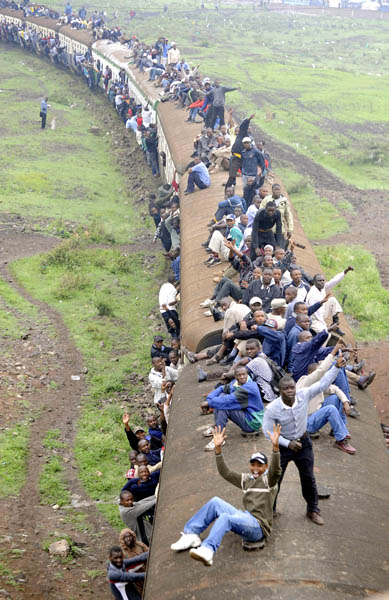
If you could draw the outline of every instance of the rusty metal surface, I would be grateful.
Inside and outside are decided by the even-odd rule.
[[[203,438],[199,429],[212,422],[212,417],[200,416],[199,409],[202,394],[211,389],[212,383],[197,384],[195,364],[184,368],[177,385],[170,420],[147,578],[145,600],[160,598],[164,600],[219,600],[224,597],[235,598],[291,600],[314,598],[318,600],[362,598],[372,591],[388,589],[389,585],[389,482],[388,473],[389,461],[372,402],[367,393],[352,390],[358,400],[362,418],[351,421],[350,428],[358,454],[349,456],[334,448],[327,425],[314,445],[317,481],[331,489],[331,499],[319,502],[326,525],[317,527],[305,518],[305,504],[301,494],[297,471],[292,464],[288,467],[279,498],[280,515],[276,520],[270,541],[261,552],[247,553],[242,550],[239,536],[228,533],[215,557],[213,568],[207,568],[190,558],[187,552],[176,554],[170,551],[170,544],[177,540],[187,519],[211,497],[216,495],[241,508],[241,492],[223,480],[217,473],[214,454],[202,451],[208,439]],[[248,457],[256,449],[268,452],[270,444],[262,436],[255,442],[243,439],[234,425],[230,423],[224,454],[229,465],[238,470],[247,468]]]

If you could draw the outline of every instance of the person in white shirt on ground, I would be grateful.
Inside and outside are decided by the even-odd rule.
[[[149,382],[154,392],[154,403],[159,404],[162,397],[165,398],[165,392],[163,384],[168,381],[172,381],[175,382],[178,378],[178,371],[174,368],[165,365],[165,361],[160,357],[154,357],[152,360],[152,368],[148,376]]]
[[[178,314],[176,308],[178,301],[178,292],[174,284],[175,280],[174,274],[168,277],[168,282],[164,283],[160,288],[159,293],[159,300],[160,312],[165,322],[168,332],[170,327],[168,323],[169,319],[173,319],[177,327],[178,331],[180,327],[180,324]]]

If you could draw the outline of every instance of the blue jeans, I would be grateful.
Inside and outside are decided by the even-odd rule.
[[[200,109],[200,107],[195,107],[191,109],[190,108],[189,119],[189,120],[194,121]]]
[[[241,203],[231,205],[231,202],[228,200],[224,200],[220,202],[219,201],[217,210],[215,214],[215,218],[218,222],[220,220],[224,217],[223,216],[233,213],[235,208],[239,206],[243,209],[243,207]]]
[[[221,543],[224,536],[228,531],[232,531],[242,537],[245,541],[254,542],[261,540],[264,536],[262,529],[257,520],[247,511],[238,510],[235,507],[218,497],[214,497],[204,505],[184,526],[184,533],[194,533],[200,535],[214,520],[215,522],[207,538],[202,542],[202,546],[205,546],[216,552]]]
[[[345,372],[345,368],[341,368],[334,382],[334,384],[338,386],[344,393],[347,397],[349,400],[350,398],[350,389],[346,373]]]
[[[157,151],[152,151],[149,153],[150,157],[152,170],[152,174],[155,175],[159,175],[159,170],[158,155]]]
[[[322,407],[308,417],[307,426],[307,431],[310,433],[314,433],[318,431],[328,422],[330,423],[336,440],[339,441],[343,440],[348,434],[348,430],[342,417],[341,416],[338,403],[342,404],[335,394],[327,397]]]
[[[230,420],[236,424],[243,431],[249,433],[256,431],[257,430],[250,426],[246,421],[248,414],[243,410],[230,410],[214,409],[214,414],[215,426],[221,426],[223,429],[227,424],[228,420]]]
[[[200,189],[204,189],[208,187],[208,186],[201,181],[200,176],[197,172],[190,172],[189,175],[188,180],[187,187],[186,191],[190,192],[194,192],[195,187],[195,183]]]

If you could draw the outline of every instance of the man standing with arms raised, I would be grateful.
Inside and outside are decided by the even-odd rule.
[[[279,488],[290,460],[294,462],[299,472],[303,496],[307,504],[307,517],[317,525],[323,525],[324,521],[320,514],[318,503],[318,495],[314,473],[314,458],[311,439],[307,431],[307,421],[309,401],[319,394],[325,391],[332,384],[345,361],[340,351],[335,365],[315,384],[307,388],[301,389],[296,392],[296,382],[290,377],[283,377],[280,381],[280,396],[269,405],[265,413],[262,427],[266,437],[270,438],[267,432],[277,425],[281,425],[282,433],[279,439],[282,474],[278,483]],[[274,505],[275,511],[276,501]]]

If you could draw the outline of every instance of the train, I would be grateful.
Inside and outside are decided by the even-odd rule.
[[[201,433],[207,419],[200,414],[199,405],[202,395],[211,389],[210,383],[198,384],[195,365],[186,365],[177,383],[170,417],[144,596],[145,600],[220,600],[225,596],[239,600],[302,600],[314,598],[320,600],[364,598],[389,589],[389,491],[388,458],[373,403],[368,393],[357,391],[353,394],[359,403],[362,418],[352,425],[358,440],[358,453],[352,457],[334,451],[330,438],[319,440],[316,455],[316,472],[318,480],[330,489],[332,497],[321,504],[326,525],[316,528],[304,518],[304,506],[299,489],[297,473],[289,467],[279,502],[280,515],[275,523],[273,534],[263,550],[244,554],[237,536],[227,535],[212,568],[206,569],[188,558],[187,554],[177,555],[170,551],[170,544],[176,540],[186,520],[211,496],[218,495],[239,506],[240,491],[227,486],[217,474],[212,453],[204,453]],[[126,46],[106,40],[93,40],[91,32],[75,30],[42,17],[24,19],[23,12],[0,8],[0,27],[7,24],[7,33],[2,28],[2,37],[27,49],[41,50],[17,34],[24,22],[30,30],[49,36],[58,36],[64,49],[59,65],[79,72],[78,57],[88,52],[104,66],[110,65],[115,79],[121,69],[125,69],[131,94],[141,103],[150,105],[159,134],[159,150],[167,157],[160,169],[163,182],[183,181],[193,148],[193,138],[200,130],[200,126],[184,124],[184,115],[170,103],[161,103],[157,88],[131,65]],[[196,352],[221,340],[221,324],[205,317],[199,303],[208,297],[213,285],[214,271],[205,267],[201,244],[207,235],[207,222],[222,194],[223,173],[212,175],[212,187],[188,196],[180,195],[181,229],[181,308],[182,344]],[[255,441],[242,438],[236,430],[231,429],[224,452],[228,463],[235,469],[243,469],[252,450],[268,450],[268,444],[263,437]],[[306,248],[297,250],[297,260],[308,272],[320,272],[320,266],[294,210],[295,224],[294,240]],[[341,325],[352,342],[353,335],[344,318]]]

